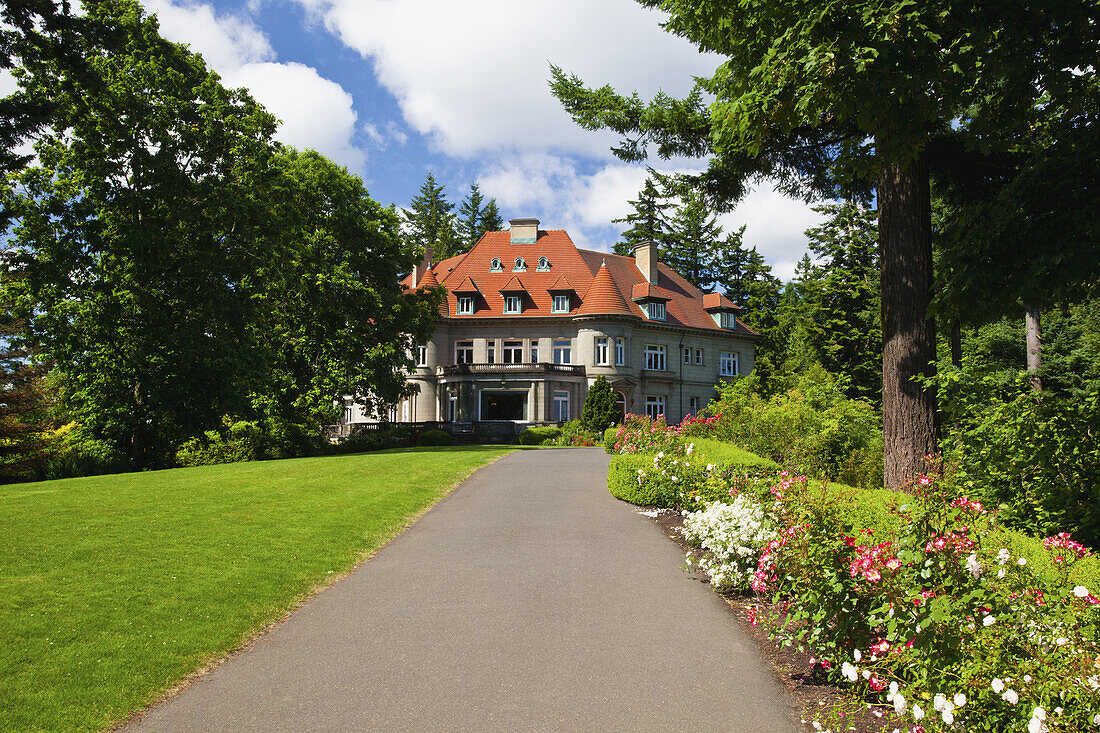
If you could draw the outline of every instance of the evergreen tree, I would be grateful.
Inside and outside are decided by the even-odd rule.
[[[50,427],[47,413],[48,403],[45,389],[46,367],[34,361],[32,352],[20,344],[24,335],[24,325],[15,319],[7,308],[0,315],[0,481],[23,480],[34,477],[44,461],[47,448],[46,434]]]
[[[582,411],[581,421],[585,429],[598,433],[601,433],[611,426],[618,422],[620,418],[615,395],[611,388],[610,384],[604,376],[600,374],[589,389]]]
[[[806,231],[810,249],[819,261],[804,277],[816,283],[808,305],[811,340],[823,365],[829,372],[847,377],[846,391],[849,395],[879,404],[881,399],[881,312],[876,212],[854,201],[815,207],[815,211],[830,216],[826,223]]]
[[[483,234],[484,212],[482,205],[484,198],[477,183],[473,183],[467,195],[460,203],[457,218],[457,240],[461,249],[457,254],[469,251]]]
[[[480,226],[483,232],[503,231],[504,227],[504,223],[499,211],[495,198],[490,198],[488,202],[482,211]]]
[[[668,225],[663,212],[672,205],[667,202],[665,193],[659,191],[652,175],[646,179],[637,199],[628,201],[634,207],[634,211],[623,218],[613,219],[614,223],[627,223],[631,226],[622,233],[622,239],[614,245],[614,252],[619,255],[633,256],[635,246],[642,241],[650,241],[660,244],[666,239]]]
[[[408,209],[402,212],[405,224],[404,231],[408,244],[414,253],[421,253],[427,248],[432,248],[434,260],[441,260],[461,252],[460,240],[455,228],[454,205],[447,201],[443,184],[437,184],[433,174],[429,172],[416,197],[414,197]]]
[[[691,283],[705,292],[712,290],[715,283],[723,280],[724,259],[723,244],[719,241],[722,231],[716,217],[699,194],[689,191],[669,222],[661,259]]]

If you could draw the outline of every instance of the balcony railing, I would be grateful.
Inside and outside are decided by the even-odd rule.
[[[585,365],[558,364],[548,363],[495,363],[493,364],[460,364],[439,366],[436,370],[437,376],[451,376],[488,374],[497,375],[505,374],[546,375],[551,374],[585,376]]]

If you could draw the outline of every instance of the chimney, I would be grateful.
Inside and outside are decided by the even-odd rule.
[[[510,244],[536,244],[539,224],[539,220],[535,218],[510,219]]]
[[[423,259],[414,267],[413,276],[412,288],[415,289],[419,286],[423,277],[430,268],[433,251],[431,247],[426,247],[424,253]]]
[[[634,250],[635,263],[637,268],[650,284],[657,284],[658,276],[658,247],[656,243],[652,241],[643,241],[635,245]]]

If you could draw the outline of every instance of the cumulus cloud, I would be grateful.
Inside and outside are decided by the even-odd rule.
[[[312,148],[355,171],[361,170],[366,160],[366,153],[354,143],[357,117],[351,95],[339,84],[323,77],[314,68],[298,63],[279,63],[266,35],[251,19],[229,14],[217,14],[210,4],[165,0],[142,0],[145,8],[159,17],[162,35],[171,40],[189,45],[192,50],[202,54],[208,65],[220,74],[228,86],[243,86],[281,121],[276,138],[285,143],[300,148]]]
[[[409,126],[431,138],[440,152],[462,157],[507,149],[527,150],[557,148],[568,152],[606,155],[614,136],[581,132],[548,91],[549,63],[555,63],[593,83],[611,83],[617,87],[650,95],[662,88],[673,94],[683,94],[691,85],[691,75],[712,72],[716,61],[698,53],[690,43],[659,30],[660,16],[627,0],[593,3],[587,0],[468,0],[459,3],[446,0],[297,0],[348,46],[371,59],[379,81],[394,95]]]
[[[727,232],[746,225],[743,241],[747,247],[755,247],[773,267],[773,273],[782,280],[792,279],[798,262],[807,251],[805,230],[819,225],[826,219],[800,200],[791,199],[766,182],[747,195],[734,211],[719,217],[719,222]]]

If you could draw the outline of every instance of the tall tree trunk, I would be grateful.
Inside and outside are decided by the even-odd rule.
[[[883,354],[884,474],[886,487],[895,490],[914,480],[925,469],[924,455],[938,453],[935,390],[922,388],[911,378],[921,375],[933,375],[935,370],[935,325],[928,313],[932,292],[931,216],[929,171],[925,154],[906,164],[891,163],[890,139],[881,133],[875,138],[881,161],[877,189],[881,259]]]
[[[1026,348],[1027,352],[1027,370],[1031,386],[1034,391],[1042,391],[1042,382],[1039,373],[1041,366],[1041,337],[1040,312],[1038,308],[1026,307],[1025,313]]]

